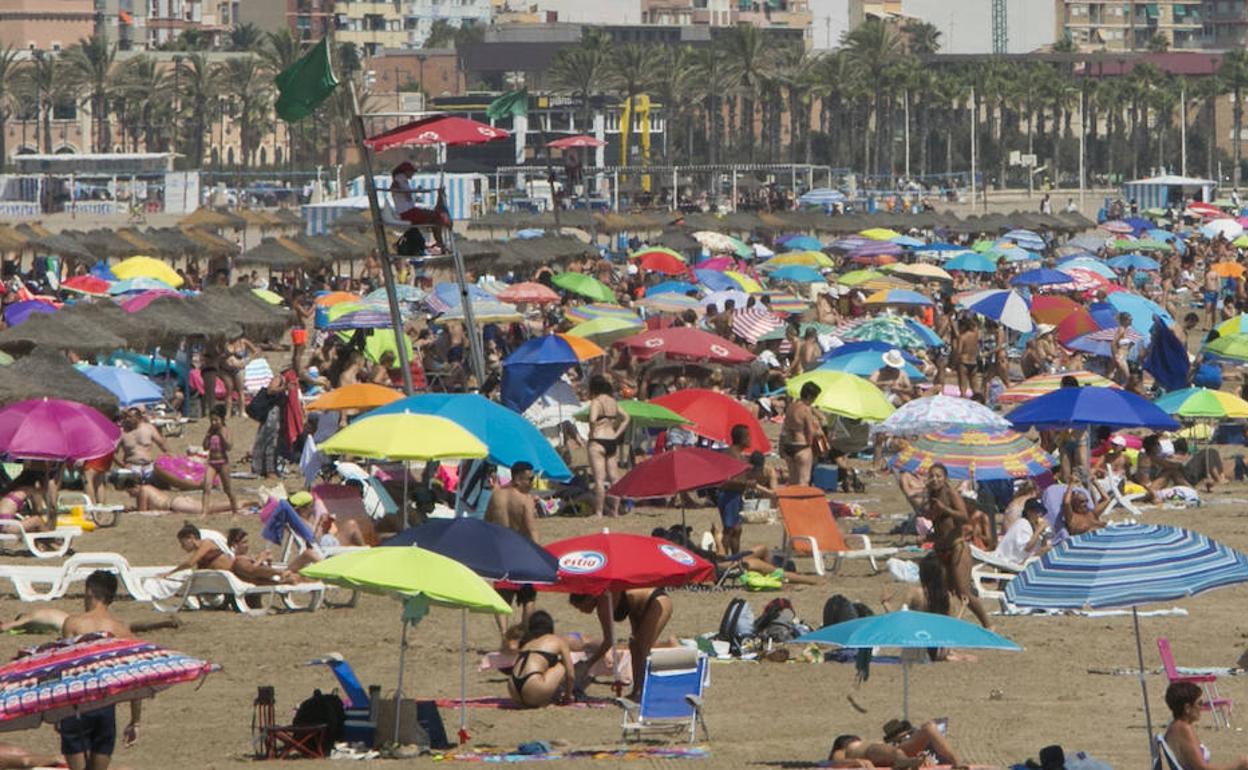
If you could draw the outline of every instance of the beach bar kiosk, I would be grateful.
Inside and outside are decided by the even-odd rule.
[[[1134,200],[1141,210],[1152,209],[1164,209],[1172,202],[1177,209],[1185,202],[1212,202],[1215,198],[1217,183],[1213,180],[1183,177],[1174,175],[1163,175],[1155,177],[1125,182],[1123,186],[1123,198],[1128,201]]]

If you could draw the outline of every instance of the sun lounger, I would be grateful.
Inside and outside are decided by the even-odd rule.
[[[1159,734],[1155,736],[1157,749],[1153,765],[1153,770],[1188,770],[1180,762],[1165,740],[1164,734]]]
[[[322,602],[326,586],[320,583],[274,584],[258,585],[245,582],[232,573],[224,570],[194,570],[175,577],[159,581],[149,580],[144,582],[145,588],[149,591],[153,608],[160,612],[175,613],[185,608],[199,608],[205,604],[200,599],[220,600],[221,604],[248,615],[264,615],[274,608],[274,601],[281,601],[285,609],[316,610]],[[252,607],[247,600],[258,599],[259,607]],[[306,605],[298,606],[297,599],[306,600]]]
[[[57,495],[57,505],[58,513],[63,514],[69,513],[76,506],[81,506],[84,515],[92,520],[99,527],[109,527],[114,526],[119,522],[121,514],[126,508],[121,505],[113,504],[109,505],[97,504],[85,492],[71,491],[63,491]]]
[[[816,487],[804,486],[789,486],[778,489],[779,507],[784,526],[785,539],[782,545],[786,561],[794,553],[812,555],[816,574],[825,575],[824,554],[831,554],[834,558],[830,571],[836,573],[843,559],[866,558],[874,571],[879,572],[878,558],[886,558],[898,553],[898,548],[873,548],[867,535],[850,535],[849,538],[859,540],[862,545],[856,549],[850,548],[833,515],[824,492]]]
[[[1212,713],[1215,727],[1230,727],[1229,717],[1233,707],[1233,699],[1219,695],[1216,682],[1218,677],[1213,674],[1183,674],[1178,669],[1167,637],[1159,637],[1157,641],[1159,652],[1169,683],[1188,682],[1198,685],[1202,689],[1204,697],[1201,709]]]
[[[641,737],[643,733],[660,732],[679,733],[688,728],[688,741],[692,743],[697,739],[697,727],[701,726],[704,735],[709,741],[709,734],[703,715],[703,693],[708,680],[708,658],[694,648],[655,648],[647,660],[640,704],[623,698],[616,701],[624,708],[622,728],[624,741]]]
[[[102,570],[116,574],[121,588],[135,600],[146,601],[152,598],[143,586],[144,581],[165,574],[172,567],[134,567],[120,554],[108,552],[75,554],[58,566],[43,566],[11,565],[0,567],[0,577],[9,579],[18,598],[26,602],[49,601],[65,597],[75,583],[83,583],[92,572]]]
[[[46,532],[28,532],[15,520],[0,520],[0,547],[20,543],[26,552],[38,559],[56,559],[64,557],[72,545],[73,538],[83,534],[80,527],[59,527],[55,530]],[[46,549],[39,547],[43,543],[54,544],[54,547]]]

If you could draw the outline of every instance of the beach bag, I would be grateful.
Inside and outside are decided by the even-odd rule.
[[[312,695],[299,704],[292,721],[294,726],[312,726],[323,725],[325,729],[321,738],[321,750],[327,756],[335,743],[341,740],[346,719],[345,709],[341,700],[337,694],[331,693],[327,694],[317,689]]]
[[[730,653],[735,656],[740,655],[742,651],[742,644],[745,639],[753,635],[755,622],[753,610],[745,599],[737,597],[731,600],[723,613],[716,638],[729,643]]]
[[[755,634],[762,639],[775,643],[785,643],[791,641],[809,630],[799,620],[790,600],[784,597],[770,600],[755,625]]]

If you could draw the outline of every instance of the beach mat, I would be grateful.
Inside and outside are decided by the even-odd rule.
[[[613,761],[650,760],[705,759],[710,757],[710,749],[700,746],[641,746],[632,748],[565,750],[555,749],[548,753],[524,754],[485,748],[463,750],[434,756],[437,761],[453,760],[477,762],[502,763],[565,760],[606,760]]]
[[[525,707],[517,705],[509,697],[480,696],[467,698],[464,704],[469,708],[477,708],[511,710],[519,710]],[[607,708],[613,706],[615,702],[610,699],[590,699],[586,701],[579,701],[569,704],[563,705],[551,703],[549,707],[562,708]],[[414,699],[420,701],[432,700],[441,708],[458,708],[462,702],[457,698],[431,698],[424,697]]]

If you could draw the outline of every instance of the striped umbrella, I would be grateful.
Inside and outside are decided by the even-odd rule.
[[[1172,601],[1230,585],[1248,582],[1248,557],[1194,531],[1155,524],[1130,524],[1105,527],[1065,540],[1033,562],[1006,585],[1006,600],[1018,607],[1070,609],[1131,607],[1135,632],[1139,678],[1143,695],[1150,754],[1154,748],[1137,607],[1141,604]]]
[[[780,314],[795,314],[804,312],[810,307],[810,303],[796,296],[786,292],[774,291],[764,291],[760,296],[766,298],[768,305],[773,312]]]
[[[427,293],[419,288],[411,285],[403,284],[397,284],[395,288],[396,295],[400,303],[419,303],[425,300]],[[363,299],[370,302],[387,303],[388,299],[385,288],[379,288],[365,295]]]
[[[1070,372],[1038,375],[1019,382],[1002,392],[998,399],[999,403],[1006,404],[1014,404],[1021,403],[1056,390],[1060,387],[1062,378],[1069,376],[1073,377],[1078,381],[1080,386],[1091,385],[1099,387],[1119,387],[1115,383],[1101,376],[1088,371],[1081,370]]]
[[[906,445],[889,460],[894,470],[924,473],[936,462],[946,466],[950,478],[959,479],[973,478],[978,481],[1014,479],[1038,476],[1051,469],[1053,462],[1050,456],[1033,442],[1022,435],[1011,430],[986,431],[958,428],[930,433]]]
[[[920,436],[925,434],[962,428],[986,431],[999,431],[1009,429],[1010,425],[1008,421],[984,405],[968,399],[939,394],[913,400],[901,406],[878,427],[879,432],[896,436]]]
[[[1200,387],[1191,387],[1168,393],[1155,400],[1156,405],[1169,414],[1188,419],[1235,419],[1248,417],[1248,402],[1232,393]]]
[[[774,313],[757,305],[753,307],[737,309],[733,311],[731,326],[732,332],[751,344],[755,344],[760,337],[784,326],[784,321]]]
[[[692,310],[701,315],[705,309],[704,303],[700,300],[682,294],[662,293],[652,296],[648,296],[638,301],[637,305],[653,312],[679,314],[687,310]]]
[[[764,270],[768,270],[786,266],[804,266],[818,268],[831,268],[834,264],[831,258],[820,251],[808,250],[806,251],[793,251],[775,256],[759,267]]]
[[[996,321],[1006,327],[1024,333],[1030,332],[1035,328],[1030,313],[1030,303],[1015,291],[999,290],[986,290],[972,293],[958,300],[958,306]]]
[[[615,341],[638,333],[644,329],[644,325],[635,315],[632,319],[604,317],[583,322],[569,329],[568,334],[572,336],[591,340],[600,345],[608,345]]]
[[[563,312],[566,317],[579,321],[588,321],[598,318],[616,318],[630,320],[639,320],[637,313],[633,310],[616,304],[600,303],[594,303],[568,308]]]
[[[326,315],[327,321],[323,328],[330,331],[339,331],[355,329],[378,328],[387,328],[392,325],[388,305],[360,301],[339,303],[329,308]]]
[[[1084,255],[1086,256],[1078,256],[1061,261],[1058,265],[1058,269],[1065,272],[1071,269],[1077,268],[1089,271],[1100,275],[1108,280],[1114,280],[1117,276],[1113,269],[1108,265],[1093,257]]]
[[[753,278],[740,272],[728,270],[723,272],[723,275],[733,280],[738,286],[742,290],[748,293],[754,294],[763,292],[762,286]]]
[[[908,290],[894,289],[890,290],[882,290],[874,293],[867,297],[863,304],[870,305],[907,305],[930,306],[935,304],[930,298],[919,292]]]
[[[843,339],[847,341],[876,341],[886,343],[893,347],[912,350],[925,349],[928,345],[924,338],[901,319],[893,316],[878,316],[859,324],[844,333]]]

